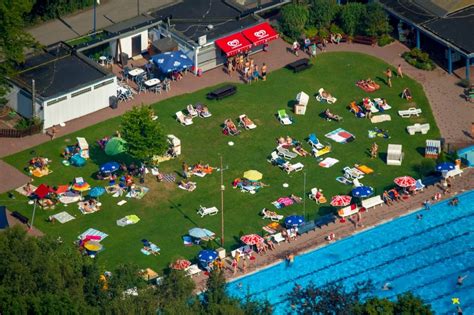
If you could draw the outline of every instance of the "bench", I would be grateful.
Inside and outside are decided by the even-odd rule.
[[[356,43],[368,45],[375,46],[376,42],[376,38],[372,37],[364,36],[357,35],[359,36],[355,36],[352,41],[354,43]]]
[[[11,215],[17,219],[22,223],[24,224],[28,224],[29,220],[29,219],[20,213],[16,211],[12,212]]]
[[[322,228],[323,226],[327,226],[332,223],[335,223],[337,219],[337,217],[333,214],[329,214],[322,216],[322,217],[315,221],[315,226],[319,228]]]
[[[437,176],[429,176],[422,179],[422,184],[426,186],[426,187],[433,186],[440,182],[441,181],[441,177]]]
[[[311,221],[307,222],[303,225],[298,227],[297,234],[300,235],[301,235],[308,232],[312,231],[316,229],[316,225],[314,221]]]
[[[302,71],[311,67],[312,66],[309,62],[309,60],[310,59],[304,58],[291,63],[286,66],[287,68],[294,71],[294,73],[296,73]]]
[[[233,85],[227,85],[220,88],[210,92],[207,94],[207,98],[210,99],[214,99],[219,100],[232,95],[236,93],[237,89],[237,87]]]
[[[367,209],[374,207],[378,205],[383,205],[384,203],[380,195],[379,195],[366,199],[362,200],[362,206]]]

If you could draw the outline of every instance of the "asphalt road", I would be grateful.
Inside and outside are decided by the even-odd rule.
[[[28,30],[41,44],[48,45],[60,41],[65,41],[89,33],[93,28],[93,8],[83,11],[38,25]],[[138,6],[140,14],[156,9],[167,6],[174,3],[180,2],[180,0],[106,0],[96,7],[96,28],[100,29],[121,21],[137,16],[138,10]]]

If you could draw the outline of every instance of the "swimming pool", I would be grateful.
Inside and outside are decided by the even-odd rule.
[[[447,201],[440,202],[427,211],[421,210],[311,252],[296,257],[293,266],[288,266],[282,262],[271,267],[229,283],[228,288],[230,294],[242,298],[248,293],[253,297],[259,299],[267,298],[274,307],[275,314],[287,313],[290,309],[287,299],[287,293],[291,291],[296,283],[305,287],[312,280],[317,286],[330,282],[343,282],[348,288],[361,281],[372,280],[376,288],[374,293],[380,297],[395,298],[397,294],[410,291],[422,297],[426,302],[430,303],[437,314],[451,313],[456,309],[451,300],[454,296],[459,299],[465,314],[474,314],[474,247],[474,190],[458,196],[461,203],[456,207],[449,206]],[[456,286],[457,275],[470,275],[461,287]],[[389,281],[394,289],[385,292],[380,288]],[[422,212],[423,218],[418,220],[416,214]]]

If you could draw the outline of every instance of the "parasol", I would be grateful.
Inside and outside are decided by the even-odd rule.
[[[330,204],[335,207],[341,207],[349,205],[351,201],[352,197],[347,195],[337,195],[332,197],[331,202]]]

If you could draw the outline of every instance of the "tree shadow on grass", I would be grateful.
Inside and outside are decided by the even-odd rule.
[[[417,153],[424,157],[425,151],[425,147],[417,147],[416,150]]]
[[[200,227],[198,223],[196,222],[190,217],[182,210],[182,206],[180,203],[176,203],[173,201],[169,199],[168,200],[168,201],[170,205],[170,209],[175,210],[177,210],[183,217],[185,219],[192,223],[194,226],[199,227]]]

